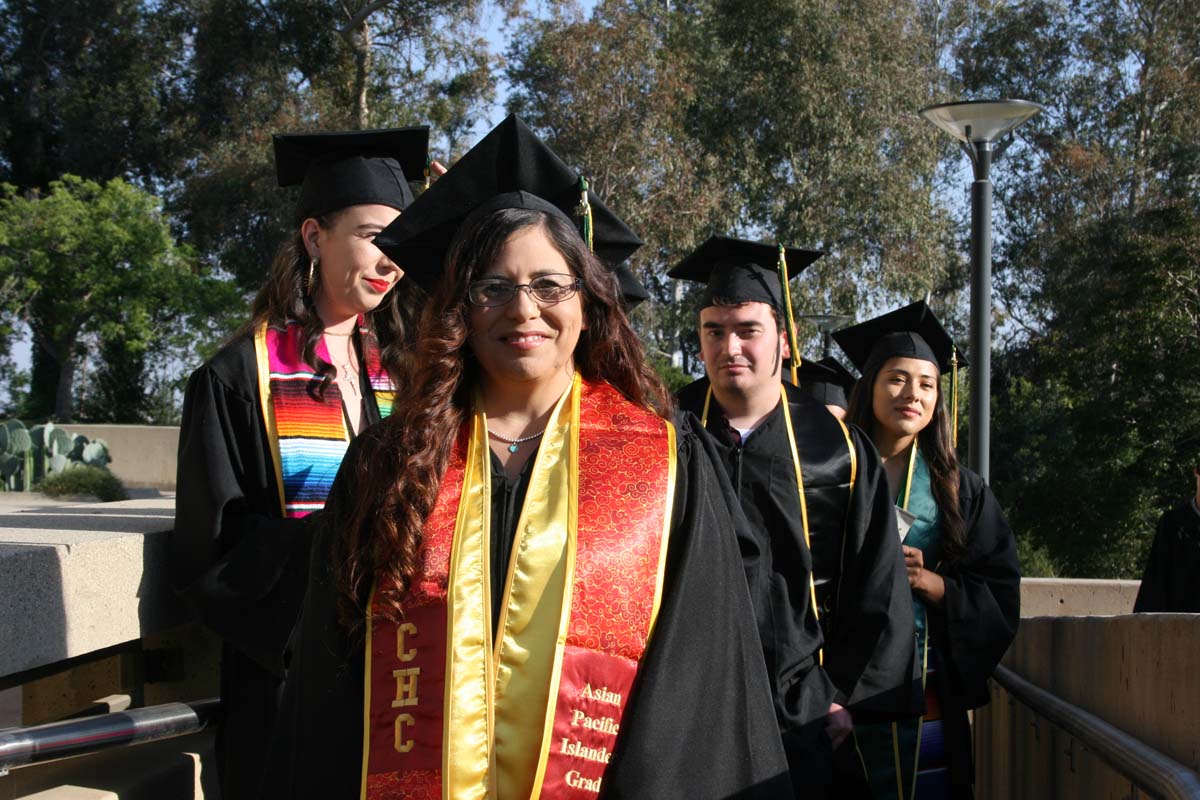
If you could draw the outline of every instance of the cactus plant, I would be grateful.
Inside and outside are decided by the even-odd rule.
[[[86,447],[90,440],[85,436],[81,434],[71,435],[72,446],[68,456],[75,461],[82,461],[84,447]]]
[[[28,490],[31,484],[34,465],[33,443],[29,432],[19,420],[12,419],[0,424],[0,452],[16,458],[19,464],[18,468],[13,474],[6,476],[9,489]]]
[[[22,460],[11,454],[7,453],[0,453],[0,490],[4,490],[11,491],[16,490],[16,476],[22,465]]]
[[[0,421],[0,456],[11,456],[18,465],[14,468],[10,459],[4,458],[4,471],[0,476],[0,483],[9,489],[28,490],[48,476],[86,465],[103,469],[113,460],[103,439],[90,440],[86,435],[74,434],[50,422],[27,429],[19,420]]]
[[[48,434],[49,451],[53,455],[69,456],[74,444],[71,435],[65,430],[55,426]]]
[[[45,476],[48,456],[46,450],[47,426],[53,430],[53,423],[33,426],[28,432],[31,438],[33,457],[33,469],[31,475],[31,483],[39,481]]]
[[[106,444],[103,440],[98,439],[89,443],[83,447],[79,458],[74,460],[90,466],[104,467],[111,461]]]

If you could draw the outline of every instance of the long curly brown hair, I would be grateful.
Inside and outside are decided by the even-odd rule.
[[[343,465],[341,480],[351,480],[360,503],[333,510],[333,554],[342,623],[352,629],[364,620],[367,595],[376,576],[382,616],[393,621],[402,618],[404,598],[420,572],[421,531],[435,503],[453,444],[470,409],[472,393],[479,383],[479,367],[469,349],[467,291],[471,281],[496,260],[506,242],[517,232],[537,225],[583,283],[582,296],[586,326],[574,351],[575,368],[588,380],[608,382],[632,402],[651,408],[666,419],[675,411],[672,397],[647,362],[642,347],[621,306],[617,281],[587,248],[574,226],[567,219],[540,211],[509,208],[473,215],[461,225],[445,259],[446,276],[421,315],[412,367],[398,380],[407,388],[388,419],[373,428],[354,458]]]
[[[313,281],[309,282],[310,260],[300,232],[296,230],[277,250],[266,280],[252,301],[250,319],[233,334],[232,341],[252,334],[263,322],[278,326],[294,321],[302,324],[305,335],[301,354],[303,359],[322,379],[318,392],[322,395],[335,376],[335,368],[318,355],[317,347],[325,328],[315,308],[313,299],[319,290],[319,269],[312,271]],[[382,367],[393,376],[405,370],[412,351],[413,325],[424,292],[402,278],[375,309],[364,316],[366,326],[375,336],[380,346]],[[345,208],[314,218],[323,231],[335,227]]]
[[[949,416],[946,411],[939,373],[937,384],[937,396],[931,421],[918,437],[918,446],[930,471],[932,493],[939,510],[941,531],[942,561],[948,564],[957,561],[965,552],[966,530],[959,503],[959,463],[952,441]],[[874,414],[872,401],[875,384],[889,358],[881,356],[869,358],[861,377],[855,384],[849,399],[846,421],[857,425],[874,437],[877,424]]]

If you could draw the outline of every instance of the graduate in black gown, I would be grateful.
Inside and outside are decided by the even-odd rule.
[[[855,376],[834,357],[829,356],[815,361],[803,360],[797,370],[801,392],[824,405],[829,412],[839,419],[844,420],[848,404],[848,395],[856,380]]]
[[[775,246],[714,236],[669,273],[672,277],[706,282],[698,330],[707,376],[679,391],[680,407],[697,415],[712,436],[762,555],[748,571],[793,779],[800,797],[833,783],[834,748],[842,745],[839,761],[850,780],[863,778],[848,735],[853,720],[886,719],[919,711],[920,698],[913,685],[913,620],[892,508],[877,454],[861,430],[843,425],[819,403],[780,377],[789,352]],[[821,254],[788,249],[785,254],[793,275]]]
[[[1014,638],[1019,620],[1019,569],[1015,539],[993,494],[977,474],[957,463],[951,423],[943,398],[941,377],[962,362],[950,337],[923,301],[835,333],[834,338],[863,375],[850,396],[849,420],[870,432],[883,461],[892,497],[905,528],[904,554],[917,624],[926,707],[924,718],[855,730],[876,798],[910,797],[919,798],[970,798],[973,793],[973,765],[968,710],[989,702],[987,680]]]
[[[322,518],[284,704],[289,739],[276,749],[266,796],[399,798],[618,797],[694,798],[788,796],[791,792],[726,492],[702,437],[687,419],[671,422],[671,399],[648,364],[620,306],[617,283],[604,267],[624,260],[641,242],[592,195],[580,193],[577,176],[512,116],[463,157],[378,240],[431,294],[419,327],[412,391],[399,398],[394,415],[352,444]],[[575,214],[580,206],[595,255],[581,237]]]
[[[420,176],[424,170],[428,135],[426,127],[365,132],[281,135],[274,140],[280,186],[302,184],[295,233],[282,247],[241,331],[191,376],[186,391],[180,435],[175,525],[171,540],[174,584],[204,624],[222,638],[221,681],[222,717],[216,740],[217,769],[225,800],[257,797],[273,730],[286,659],[286,645],[298,615],[306,579],[311,537],[304,518],[323,504],[349,440],[389,412],[393,391],[387,372],[403,358],[407,295],[397,285],[402,273],[370,240],[413,200],[406,175]]]
[[[1159,521],[1151,550],[1133,610],[1137,613],[1169,612],[1200,613],[1200,517],[1200,464],[1193,469],[1196,479],[1196,494],[1188,500],[1163,514]]]

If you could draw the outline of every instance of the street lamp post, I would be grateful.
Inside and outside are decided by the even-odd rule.
[[[992,186],[989,176],[990,168],[1012,141],[1011,131],[1044,109],[1040,104],[1022,100],[1001,99],[997,100],[965,101],[929,106],[918,111],[922,117],[958,140],[973,165],[974,179],[971,189],[971,265],[970,356],[970,432],[968,458],[969,466],[986,480],[989,476],[991,313],[991,216]]]

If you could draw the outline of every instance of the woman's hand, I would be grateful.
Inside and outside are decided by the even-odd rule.
[[[853,730],[853,721],[849,711],[837,703],[832,703],[826,717],[826,731],[835,750],[841,745]]]
[[[908,580],[910,587],[924,598],[936,604],[940,604],[944,596],[945,587],[943,578],[935,572],[925,569],[923,559],[923,551],[918,548],[906,546],[902,546]]]

